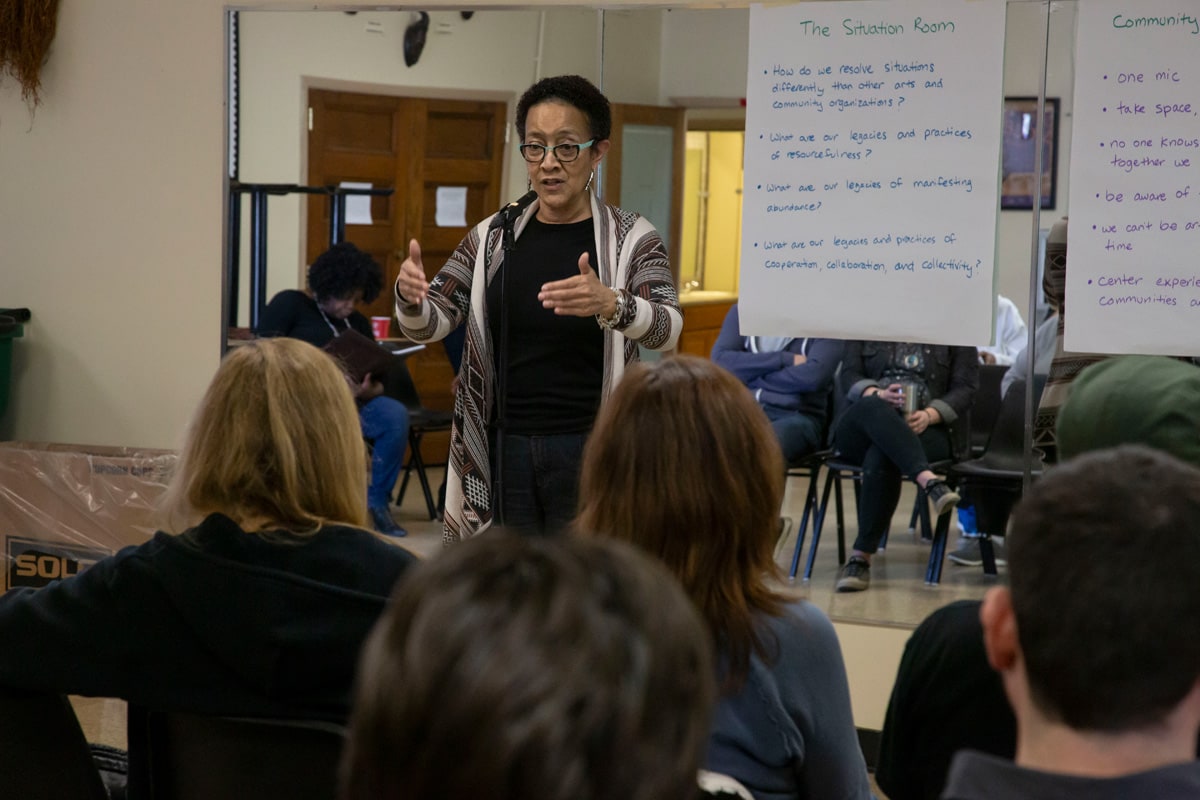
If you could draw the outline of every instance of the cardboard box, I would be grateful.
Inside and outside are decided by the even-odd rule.
[[[158,506],[178,457],[171,451],[22,442],[0,442],[0,564],[3,568],[2,591],[18,586],[39,586],[79,572],[125,546],[147,541],[160,526]]]

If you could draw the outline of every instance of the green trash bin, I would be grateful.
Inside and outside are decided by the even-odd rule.
[[[11,386],[12,370],[12,354],[13,340],[23,336],[23,326],[10,317],[0,315],[0,418],[4,415],[8,406]]]

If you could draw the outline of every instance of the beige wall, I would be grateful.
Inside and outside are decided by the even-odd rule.
[[[34,319],[14,348],[15,387],[12,405],[0,424],[0,438],[142,446],[172,446],[216,365],[222,332],[220,313],[223,121],[223,13],[217,2],[163,3],[152,0],[116,0],[104,3],[68,2],[61,4],[57,34],[44,76],[44,103],[31,118],[11,78],[0,85],[0,304],[31,307]]]

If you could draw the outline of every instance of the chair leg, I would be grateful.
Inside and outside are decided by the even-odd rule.
[[[917,497],[914,503],[908,527],[908,534],[915,534],[920,516],[920,504],[922,500],[922,491],[918,485]]]
[[[834,487],[836,507],[836,515],[839,565],[845,565],[847,558],[846,554],[844,510],[841,478],[840,474]],[[860,501],[858,483],[855,483],[856,516]]]
[[[933,525],[930,518],[929,503],[924,488],[918,487],[916,501],[914,510],[914,514],[918,516],[920,521],[920,536],[923,541],[931,541],[934,535],[933,530]]]
[[[939,584],[943,566],[947,543],[951,514],[947,513],[939,516],[934,534],[926,575],[926,585],[935,586]]]
[[[983,570],[984,574],[989,575],[998,575],[993,544],[990,535],[984,533],[979,539]]]
[[[824,489],[822,494],[822,498],[817,510],[813,525],[813,536],[805,569],[803,580],[810,581],[820,538],[828,507],[830,491],[835,481],[840,481],[836,470],[828,470]]]
[[[800,523],[797,532],[797,537],[789,573],[789,581],[794,581],[807,530],[810,515],[814,513],[817,496],[817,484],[820,467],[816,466],[810,472],[808,486],[807,486],[805,503]]]
[[[395,497],[395,505],[401,506],[406,492],[412,472],[415,467],[414,454],[419,454],[419,450],[421,439],[423,434],[418,433],[411,428],[409,430],[409,457],[405,464],[400,486]]]
[[[411,461],[405,466],[400,485],[395,497],[394,503],[398,506],[402,505],[411,474],[412,466]]]
[[[395,502],[400,505],[405,494],[412,471],[416,472],[431,521],[438,519],[438,508],[435,502],[420,449],[423,434],[410,429],[409,434],[409,459],[405,466],[403,476]]]
[[[437,519],[437,506],[434,500],[423,460],[418,449],[413,452],[413,459],[416,472],[420,483],[431,521]]]

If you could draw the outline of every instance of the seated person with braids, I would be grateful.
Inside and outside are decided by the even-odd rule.
[[[257,333],[261,337],[283,336],[299,339],[322,348],[336,337],[351,329],[374,341],[370,320],[355,309],[356,304],[374,300],[381,291],[383,282],[382,270],[372,257],[349,242],[339,242],[319,256],[308,269],[309,293],[287,289],[274,296],[264,311]],[[383,394],[382,376],[367,374],[361,382],[352,386],[358,408],[363,438],[371,443],[371,472],[367,503],[372,524],[380,533],[401,537],[406,535],[406,530],[395,523],[390,512],[391,494],[402,467],[408,438],[408,411],[402,403]]]

